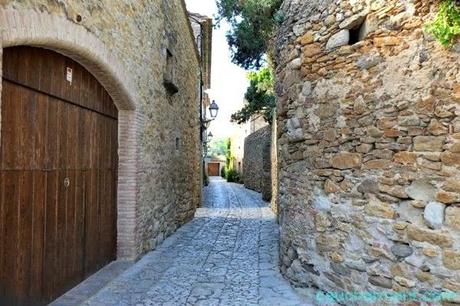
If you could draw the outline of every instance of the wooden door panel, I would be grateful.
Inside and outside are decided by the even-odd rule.
[[[2,281],[4,286],[6,305],[13,305],[17,303],[16,297],[18,297],[19,293],[17,287],[16,261],[18,253],[17,247],[18,235],[18,220],[17,216],[19,197],[20,199],[19,184],[20,176],[18,172],[3,172],[4,187],[3,191],[4,207],[3,215],[4,221],[4,256],[2,259],[3,273],[3,277]]]
[[[67,169],[69,151],[73,148],[69,148],[67,143],[68,133],[69,129],[67,124],[69,120],[69,107],[64,103],[57,103],[58,107],[58,130],[56,131],[58,134],[58,141],[57,139],[58,147],[57,152],[58,160],[58,164],[56,165],[56,169]]]
[[[24,305],[30,304],[29,292],[31,285],[31,277],[32,271],[31,267],[32,243],[32,233],[33,221],[32,217],[33,207],[33,171],[20,171],[18,185],[19,192],[18,207],[18,228],[17,255],[16,259],[17,289],[19,300],[19,304]]]
[[[85,182],[84,171],[79,170],[75,172],[74,197],[75,208],[74,231],[72,236],[74,247],[72,261],[71,265],[72,269],[71,273],[73,277],[72,280],[73,283],[77,283],[84,278],[84,250],[85,244],[84,240],[85,236]]]
[[[45,160],[44,169],[49,170],[54,170],[58,168],[59,160],[60,145],[59,143],[60,135],[59,131],[60,127],[60,109],[59,104],[61,103],[56,103],[56,101],[52,101],[52,98],[48,98],[49,101],[47,107],[46,133],[45,156]]]
[[[46,186],[47,174],[43,171],[33,171],[33,207],[32,211],[33,217],[31,251],[31,285],[29,289],[28,295],[32,300],[37,302],[37,305],[44,303],[43,296],[43,275],[44,269],[43,264],[44,256],[45,230],[44,223],[45,225],[46,199]]]
[[[1,184],[2,230],[1,271],[0,276],[2,292],[0,300],[7,300],[3,305],[36,305],[42,297],[42,275],[43,233],[43,225],[40,221],[43,216],[44,193],[40,187],[45,174],[35,171],[1,171]]]
[[[100,259],[99,261],[101,266],[105,266],[110,261],[114,259],[116,244],[116,228],[114,222],[116,219],[116,210],[114,198],[114,186],[116,182],[114,175],[114,171],[112,170],[103,169],[99,171],[99,205],[100,239],[100,243],[103,247],[102,248],[103,252],[100,252]]]
[[[78,139],[79,129],[85,127],[80,127],[79,124],[80,108],[72,105],[67,104],[68,108],[67,134],[67,139],[66,139],[68,151],[67,152],[67,162],[65,166],[66,169],[80,169],[81,165],[78,164],[78,153],[80,153],[78,149],[79,143]]]
[[[2,116],[0,158],[0,305],[44,305],[56,298],[111,261],[115,259],[116,239],[117,144],[118,132],[117,112],[109,95],[90,73],[73,61],[53,52],[35,48],[21,48],[4,49],[4,78],[2,82]],[[64,79],[66,66],[73,70],[72,84]]]
[[[48,171],[46,179],[46,204],[45,208],[46,212],[45,217],[45,226],[44,261],[43,265],[44,275],[43,289],[43,293],[46,300],[50,300],[54,297],[57,279],[58,269],[57,261],[58,259],[57,248],[58,250],[57,231],[58,201],[59,197],[58,193],[59,175],[58,171]]]
[[[2,113],[1,132],[2,133],[1,140],[1,148],[20,148],[19,141],[20,143],[19,130],[20,126],[16,126],[16,122],[18,121],[20,108],[15,108],[15,103],[20,103],[20,89],[14,86],[10,86],[8,82],[3,82],[2,91],[2,105],[1,109]],[[16,154],[16,150],[11,149],[11,150],[2,149],[1,156],[1,169],[13,169],[18,163],[18,155]]]
[[[3,150],[1,167],[6,170],[21,170],[44,169],[46,150],[45,144],[47,131],[46,127],[47,123],[47,117],[48,99],[45,95],[36,93],[9,82],[3,82],[3,93],[5,96],[3,107],[4,120],[2,124],[2,147],[7,148],[16,148],[13,150]]]
[[[47,151],[47,144],[49,132],[47,131],[48,119],[49,102],[50,104],[49,98],[45,95],[36,93],[34,97],[36,101],[34,119],[34,126],[32,127],[34,136],[33,139],[34,141],[33,146],[34,158],[32,166],[32,169],[43,170],[47,169],[46,164],[48,152]]]
[[[99,209],[98,206],[98,195],[97,191],[99,187],[98,184],[98,170],[89,170],[85,172],[85,222],[85,261],[84,265],[85,271],[85,276],[88,276],[94,273],[97,269],[98,265],[97,248],[99,241],[99,230],[98,223],[99,225],[98,214]]]
[[[6,278],[4,272],[5,264],[4,266],[5,256],[5,244],[4,242],[6,238],[5,233],[5,220],[4,216],[5,204],[5,199],[6,195],[5,190],[5,181],[6,179],[4,171],[0,171],[0,305],[6,304],[5,297],[6,296],[5,289],[6,284],[5,280]]]
[[[58,270],[55,292],[63,292],[67,291],[67,285],[69,282],[69,277],[67,271],[69,241],[67,239],[68,224],[70,220],[68,215],[70,203],[69,202],[69,194],[68,190],[70,187],[65,187],[65,180],[70,178],[67,170],[58,170],[58,200],[56,204],[57,206],[57,220],[56,218],[57,226],[56,238],[57,244],[57,272]]]
[[[38,48],[22,47],[4,49],[3,56],[8,59],[3,61],[3,77],[13,82],[49,95],[72,104],[78,105],[115,119],[118,117],[118,111],[112,100],[102,85],[98,82],[94,76],[78,63],[55,52]],[[71,83],[67,77],[67,67],[72,70]]]

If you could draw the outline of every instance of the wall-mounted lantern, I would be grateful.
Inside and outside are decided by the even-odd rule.
[[[211,118],[215,119],[217,117],[219,108],[216,102],[214,101],[216,100],[213,100],[209,108],[210,113],[211,117]]]

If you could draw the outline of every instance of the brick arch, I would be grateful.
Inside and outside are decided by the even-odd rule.
[[[140,100],[131,78],[115,55],[94,35],[81,26],[65,18],[31,10],[4,9],[0,8],[0,71],[0,80],[2,75],[2,58],[3,48],[23,45],[46,48],[62,54],[78,62],[94,75],[110,95],[119,111],[118,127],[119,157],[118,173],[117,228],[117,259],[135,259],[137,255],[137,239],[135,222],[137,214],[137,170],[139,130],[143,117],[137,111],[137,105]],[[1,109],[1,81],[0,83],[0,111]],[[0,133],[1,131],[1,116],[0,118]]]
[[[27,45],[51,49],[75,60],[81,64],[97,78],[110,94],[119,110],[135,110],[138,99],[136,90],[128,74],[123,68],[120,62],[98,38],[84,28],[65,18],[53,16],[47,13],[41,13],[30,10],[20,11],[13,9],[0,9],[0,23],[2,27],[2,35],[1,40],[3,48],[21,45]]]

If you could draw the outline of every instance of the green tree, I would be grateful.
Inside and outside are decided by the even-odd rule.
[[[442,45],[447,46],[453,42],[460,34],[460,6],[459,1],[445,0],[440,3],[439,10],[438,14],[434,20],[426,24],[425,30],[433,34],[433,35]]]
[[[241,124],[249,121],[252,116],[257,115],[262,115],[267,122],[271,123],[274,109],[276,106],[276,100],[274,90],[274,79],[272,71],[270,67],[265,67],[256,72],[249,72],[248,77],[250,84],[245,95],[247,103],[242,109],[231,116],[232,121]]]
[[[213,139],[210,143],[208,151],[208,156],[224,156],[226,155],[227,145],[227,139],[223,138],[216,138],[218,139]]]
[[[230,137],[226,141],[226,155],[225,153],[226,159],[226,172],[233,170],[234,158],[231,151],[231,146],[232,146]]]
[[[218,23],[222,20],[226,20],[231,24],[231,29],[227,34],[227,40],[232,52],[232,58],[233,62],[246,69],[260,68],[264,61],[264,56],[267,52],[269,42],[272,38],[274,34],[276,26],[276,22],[282,18],[279,9],[283,0],[217,0],[218,12]]]
[[[235,168],[235,155],[234,157],[231,147],[232,149],[232,143],[230,138],[229,138],[226,143],[227,144],[226,157],[226,164],[224,174],[225,172],[225,178],[226,178],[228,182],[233,182],[240,183],[241,181],[241,175]]]

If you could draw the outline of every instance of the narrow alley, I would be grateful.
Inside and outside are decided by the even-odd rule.
[[[211,178],[210,186],[205,189],[205,200],[204,207],[198,210],[195,219],[181,228],[154,251],[148,254],[90,299],[83,305],[246,305],[306,305],[278,272],[278,232],[273,213],[258,193],[245,189],[240,185],[229,183],[219,178]]]

